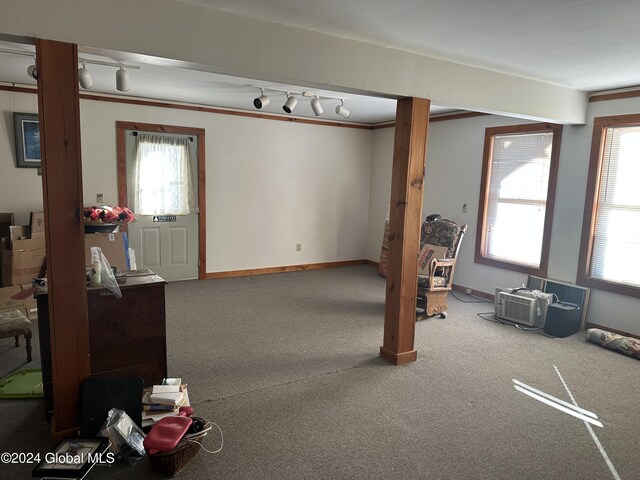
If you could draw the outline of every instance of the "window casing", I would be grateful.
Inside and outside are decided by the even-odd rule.
[[[557,173],[562,126],[550,124],[528,124],[486,129],[477,228],[475,262],[540,276],[546,276]]]
[[[640,189],[638,185],[640,178],[640,115],[611,116],[595,118],[585,205],[579,263],[577,275],[578,283],[590,287],[640,297]]]

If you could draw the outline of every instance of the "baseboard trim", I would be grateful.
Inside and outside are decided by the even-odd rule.
[[[461,285],[453,284],[452,286],[452,290],[461,292],[462,293],[467,294],[467,290],[471,290],[471,296],[477,297],[492,302],[495,300],[495,295],[491,294],[477,290],[472,289]]]
[[[398,366],[417,361],[417,351],[415,350],[410,351],[401,353],[396,353],[388,349],[381,345],[380,350],[380,356],[391,363]]]
[[[596,324],[589,322],[587,322],[585,326],[585,330],[591,328],[595,328],[604,330],[624,336],[640,339],[640,335],[632,334],[628,332],[626,332],[609,327]]]
[[[365,264],[379,268],[379,262],[375,262],[367,259],[367,260],[363,261],[365,262]]]
[[[300,271],[324,269],[348,266],[366,264],[366,260],[362,259],[360,260],[355,260],[319,263],[294,265],[251,269],[238,270],[219,272],[211,272],[206,274],[206,279],[215,279],[235,277],[250,276],[268,274]]]

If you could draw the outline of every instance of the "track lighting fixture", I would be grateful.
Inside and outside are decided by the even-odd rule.
[[[37,68],[35,64],[33,64],[28,66],[27,71],[28,76],[36,80],[38,79],[38,72]]]
[[[253,100],[253,105],[254,103],[255,108],[260,109],[269,105],[270,101],[269,97],[265,95],[264,94],[264,89],[260,88],[261,95]]]
[[[336,107],[335,112],[339,115],[346,119],[350,116],[351,112],[349,108],[344,107],[344,99],[339,99],[341,100],[341,104]]]
[[[106,61],[85,59],[86,58],[78,58],[78,62],[82,64],[82,67],[78,69],[78,80],[81,87],[85,89],[89,89],[93,87],[93,80],[91,74],[86,68],[86,64],[101,65],[118,68],[116,75],[116,89],[123,92],[129,91],[129,80],[128,73],[125,69],[133,69],[140,70],[142,67],[135,65],[130,65]],[[0,53],[6,53],[15,55],[28,56],[35,58],[34,53],[26,51],[13,49],[8,49],[0,47]],[[36,64],[28,65],[27,72],[28,76],[33,79],[38,79],[38,72]]]
[[[116,89],[123,92],[129,91],[129,77],[127,71],[121,65],[116,74]]]
[[[310,101],[310,105],[312,109],[314,114],[317,116],[319,116],[323,114],[323,108],[318,97],[316,96]]]
[[[86,68],[85,62],[84,61],[80,63],[82,63],[82,67],[78,69],[78,78],[80,86],[85,89],[89,89],[93,87],[93,80],[90,73]]]
[[[290,95],[288,91],[287,93],[287,97],[288,97],[284,105],[283,106],[283,110],[287,113],[291,113],[295,107],[297,103],[297,99],[293,96],[293,94]]]
[[[298,97],[310,98],[310,106],[315,116],[321,116],[325,112],[320,100],[337,100],[341,102],[335,109],[336,114],[344,118],[350,118],[351,110],[344,106],[346,98],[321,95],[309,91],[299,92],[274,88],[258,86],[249,84],[248,86],[252,88],[256,88],[260,90],[260,96],[255,98],[253,102],[255,108],[260,109],[267,106],[270,100],[264,91],[269,91],[283,93],[286,95],[286,100],[283,106],[283,110],[287,113],[291,114],[298,102]]]

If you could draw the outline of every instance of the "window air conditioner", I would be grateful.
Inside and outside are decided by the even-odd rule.
[[[547,309],[549,304],[554,302],[552,294],[536,291],[513,289],[497,288],[495,294],[495,314],[498,318],[533,327],[542,327],[544,326]]]

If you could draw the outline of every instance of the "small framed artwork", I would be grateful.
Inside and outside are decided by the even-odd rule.
[[[40,135],[39,123],[37,114],[31,114],[19,113],[13,112],[16,147],[16,166],[19,168],[41,168]]]
[[[113,463],[114,457],[112,453],[109,453],[110,443],[108,439],[104,438],[94,438],[92,439],[68,439],[64,440],[52,451],[44,455],[43,459],[32,472],[32,477],[47,478],[59,478],[82,479],[95,464],[109,464]]]

